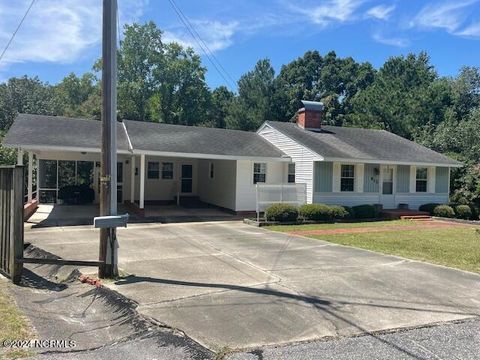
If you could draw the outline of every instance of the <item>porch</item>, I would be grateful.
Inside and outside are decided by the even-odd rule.
[[[140,217],[131,213],[125,205],[120,204],[118,208],[118,213],[130,213],[129,223],[136,223],[150,222],[169,223],[193,222],[214,221],[223,221],[240,219],[241,217],[217,208],[208,207],[200,208],[190,208],[174,205],[147,205],[145,209],[145,217]],[[88,225],[93,225],[93,218],[99,215],[99,204],[79,205],[40,204],[36,212],[29,218],[27,222],[32,228],[43,227],[65,226]]]

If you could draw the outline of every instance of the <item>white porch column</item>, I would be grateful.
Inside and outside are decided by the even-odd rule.
[[[130,195],[130,199],[131,203],[134,203],[135,191],[135,170],[136,166],[135,161],[135,156],[132,156],[131,159],[131,179],[130,183],[131,183]]]
[[[24,153],[22,149],[18,149],[17,154],[17,165],[23,165],[23,157]]]
[[[145,154],[141,154],[140,174],[140,190],[139,205],[140,209],[144,209],[144,200],[145,180]]]
[[[29,151],[28,156],[28,173],[27,198],[29,203],[32,201],[33,197],[33,153]]]

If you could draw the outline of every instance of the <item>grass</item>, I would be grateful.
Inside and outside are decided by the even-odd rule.
[[[32,334],[31,329],[27,320],[25,317],[17,307],[15,301],[9,293],[8,290],[9,283],[1,279],[0,280],[0,345],[2,344],[4,340],[22,340],[31,338]],[[2,348],[0,347],[0,359],[15,359],[30,356],[31,354],[29,351],[20,349],[14,349]]]
[[[265,228],[275,231],[288,232],[292,231],[307,230],[316,230],[339,229],[355,228],[366,227],[376,227],[405,225],[409,225],[414,227],[423,225],[419,222],[417,222],[402,220],[390,220],[386,221],[357,222],[353,223],[331,223],[319,224],[297,225],[279,225],[269,226]]]
[[[287,226],[279,226],[271,227],[272,230],[286,232],[302,230],[321,230],[326,229],[398,225],[412,224],[415,228],[411,230],[402,230],[379,232],[348,234],[320,235],[307,235],[309,237],[334,243],[380,252],[457,268],[464,270],[480,273],[480,234],[475,227],[456,227],[439,229],[422,227],[422,222],[396,221],[367,223]]]

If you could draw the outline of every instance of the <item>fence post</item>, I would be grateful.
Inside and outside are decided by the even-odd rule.
[[[18,262],[17,260],[23,258],[24,234],[23,209],[24,197],[24,166],[16,166],[12,172],[11,202],[10,233],[10,273],[13,284],[18,284],[21,279],[21,275],[23,267],[22,263]]]

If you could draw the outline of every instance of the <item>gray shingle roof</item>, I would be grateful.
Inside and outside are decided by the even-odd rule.
[[[132,146],[136,150],[167,152],[188,153],[222,155],[245,157],[256,157],[279,158],[285,155],[279,150],[259,135],[253,132],[213,128],[187,126],[131,121],[125,120],[127,130]]]
[[[367,129],[343,127],[327,126],[323,126],[321,131],[315,131],[305,130],[293,123],[268,121],[267,124],[294,140],[310,149],[325,158],[360,160],[370,161],[379,160],[410,163],[438,164],[456,166],[462,164],[456,161],[423,146],[384,130]]]
[[[72,147],[84,149],[95,149],[100,150],[101,146],[101,121],[53,116],[19,114],[3,140],[3,145],[14,147],[43,148],[41,147]],[[128,151],[128,141],[122,124],[117,124],[117,145],[119,150]]]
[[[171,152],[195,154],[220,155],[244,157],[273,158],[280,158],[286,155],[256,133],[243,131],[152,123],[133,121],[124,122],[134,150],[157,152]],[[3,140],[4,145],[12,147],[37,148],[53,147],[91,149],[101,150],[101,121],[51,116],[19,114]],[[117,143],[119,151],[129,151],[128,139],[122,124],[117,123]]]

